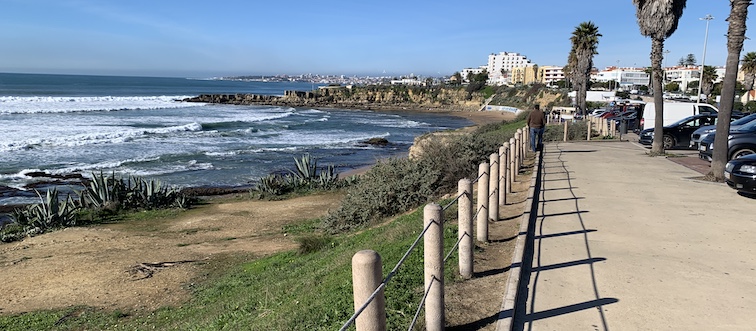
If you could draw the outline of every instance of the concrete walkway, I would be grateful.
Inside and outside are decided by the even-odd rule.
[[[646,149],[629,142],[548,143],[542,155],[542,170],[536,214],[530,216],[532,236],[526,252],[513,330],[756,330],[756,200],[741,196],[725,185],[694,180],[702,174],[664,158],[646,156]]]

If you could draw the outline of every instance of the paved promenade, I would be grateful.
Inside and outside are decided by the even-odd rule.
[[[532,215],[530,251],[526,250],[520,296],[513,325],[513,330],[756,330],[756,199],[743,197],[725,185],[694,180],[702,174],[665,158],[645,156],[647,150],[631,142],[548,143],[542,155],[542,170],[536,215]]]

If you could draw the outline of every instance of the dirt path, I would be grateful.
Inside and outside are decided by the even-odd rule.
[[[137,221],[125,223],[70,228],[26,239],[20,242],[0,244],[0,264],[2,271],[0,313],[4,314],[81,305],[88,305],[112,309],[151,309],[184,301],[190,294],[183,288],[202,271],[203,266],[222,256],[229,254],[246,254],[260,256],[297,248],[294,239],[283,234],[282,227],[293,222],[320,217],[337,206],[342,196],[335,194],[321,194],[284,201],[258,201],[250,200],[215,203],[199,207],[168,219]]]

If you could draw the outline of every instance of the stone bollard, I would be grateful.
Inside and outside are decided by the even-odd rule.
[[[461,179],[458,183],[458,193],[459,197],[458,204],[458,229],[459,249],[459,268],[460,276],[464,279],[470,279],[473,275],[473,251],[474,247],[473,240],[473,225],[472,182],[468,179]]]
[[[356,253],[352,259],[353,290],[355,311],[359,310],[372,294],[382,283],[382,264],[380,255],[376,252],[372,250],[363,250]],[[386,331],[386,322],[385,299],[384,292],[382,289],[372,301],[360,314],[355,321],[356,330],[361,331]]]
[[[479,166],[478,190],[477,205],[476,232],[477,241],[482,242],[487,242],[488,238],[488,210],[489,178],[489,163],[481,163]]]
[[[591,139],[591,134],[592,124],[593,120],[592,119],[587,122],[587,138],[586,140],[590,141]]]
[[[568,121],[565,121],[564,124],[563,140],[564,142],[568,141]]]
[[[507,201],[506,202],[507,198],[506,194],[508,193],[506,179],[507,173],[507,159],[508,147],[506,143],[499,147],[499,203],[502,205],[506,205]]]
[[[498,174],[499,170],[499,157],[497,153],[493,153],[490,155],[489,188],[488,219],[492,221],[498,221],[499,217],[499,178]]]
[[[424,207],[424,226],[428,228],[424,236],[424,282],[427,293],[425,305],[426,331],[440,331],[444,330],[445,321],[444,304],[444,277],[443,272],[444,268],[443,261],[444,257],[443,250],[443,220],[442,207],[435,203],[430,203]]]

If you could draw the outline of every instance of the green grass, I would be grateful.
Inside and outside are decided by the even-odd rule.
[[[362,232],[329,237],[330,242],[314,252],[303,254],[288,252],[238,264],[232,256],[229,261],[213,262],[218,266],[227,265],[221,272],[213,272],[197,285],[189,286],[193,292],[192,299],[179,307],[166,307],[150,312],[109,311],[87,307],[81,307],[0,317],[0,330],[186,330],[335,330],[348,320],[354,310],[352,299],[351,258],[357,252],[364,249],[374,249],[382,256],[384,276],[392,269],[422,229],[422,207],[414,212],[400,217],[395,221]],[[388,324],[390,329],[404,329],[409,325],[422,295],[423,288],[422,245],[419,245],[386,288]],[[456,225],[447,220],[445,232],[445,244],[447,252],[456,241]],[[446,282],[456,281],[457,265],[455,256],[446,263]],[[291,225],[292,232],[309,228],[318,220],[308,220],[298,227]]]

